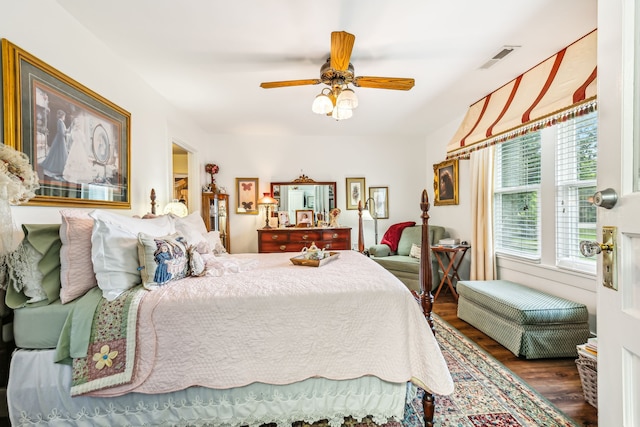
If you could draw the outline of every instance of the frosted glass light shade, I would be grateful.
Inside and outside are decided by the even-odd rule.
[[[349,109],[355,109],[358,105],[358,99],[355,93],[352,89],[344,89],[340,94],[337,99],[336,103],[336,107],[340,108]]]
[[[333,104],[331,100],[327,95],[323,94],[318,94],[314,100],[312,106],[312,111],[317,114],[326,114],[330,113],[333,109]]]
[[[337,120],[343,120],[351,118],[353,116],[353,112],[351,109],[345,108],[341,108],[335,107],[332,113],[332,117]]]
[[[180,217],[185,217],[189,214],[187,206],[183,203],[175,200],[166,205],[164,209],[164,214],[168,214],[171,213]]]

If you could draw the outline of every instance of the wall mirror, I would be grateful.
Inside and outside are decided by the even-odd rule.
[[[305,175],[302,175],[298,178],[289,182],[271,182],[271,194],[279,203],[277,210],[289,212],[289,217],[293,223],[296,217],[296,210],[312,210],[317,214],[322,214],[324,218],[328,218],[328,214],[330,210],[336,207],[336,182],[317,182]]]

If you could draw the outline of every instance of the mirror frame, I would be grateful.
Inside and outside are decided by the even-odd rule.
[[[337,187],[335,181],[316,181],[303,174],[299,177],[292,181],[276,182],[271,182],[270,185],[271,196],[275,198],[279,201],[280,197],[276,197],[274,194],[274,186],[291,185],[324,185],[331,186],[333,190],[334,207],[337,207]]]

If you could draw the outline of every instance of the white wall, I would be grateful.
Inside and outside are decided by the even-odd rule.
[[[197,147],[198,142],[205,140],[203,134],[136,75],[111,51],[105,47],[83,27],[67,14],[57,3],[32,0],[4,2],[0,16],[0,37],[7,39],[51,66],[131,113],[131,178],[130,182],[131,210],[118,212],[133,215],[146,213],[150,210],[149,199],[150,190],[155,187],[159,209],[171,199],[171,138],[183,140]],[[60,223],[59,207],[12,206],[13,219],[18,225],[24,223]]]
[[[346,210],[346,177],[365,177],[367,187],[389,186],[389,219],[379,219],[378,224],[379,240],[390,224],[405,221],[420,221],[420,196],[424,188],[431,188],[431,177],[426,181],[424,160],[425,148],[421,138],[397,140],[384,137],[374,138],[351,138],[347,137],[330,139],[313,136],[288,136],[284,137],[216,135],[208,138],[207,148],[202,153],[202,164],[211,162],[220,165],[220,171],[216,178],[217,185],[225,187],[230,196],[233,209],[230,218],[232,252],[257,252],[257,228],[263,227],[258,215],[235,214],[236,193],[235,177],[259,178],[260,194],[270,192],[270,181],[290,181],[304,174],[317,181],[335,181],[337,185],[336,191],[337,205],[342,211],[339,221],[341,225],[352,227],[352,244],[357,244],[357,229],[358,219],[357,210]],[[372,222],[364,222],[365,247],[374,244],[374,227]],[[207,179],[201,166],[203,182]]]

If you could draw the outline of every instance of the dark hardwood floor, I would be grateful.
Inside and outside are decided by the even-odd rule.
[[[547,359],[540,359],[528,360],[514,356],[510,351],[477,329],[457,317],[457,303],[451,294],[442,292],[434,303],[433,312],[449,323],[507,367],[555,405],[559,409],[574,420],[579,426],[592,427],[598,425],[597,410],[584,400],[580,378],[573,358]]]

